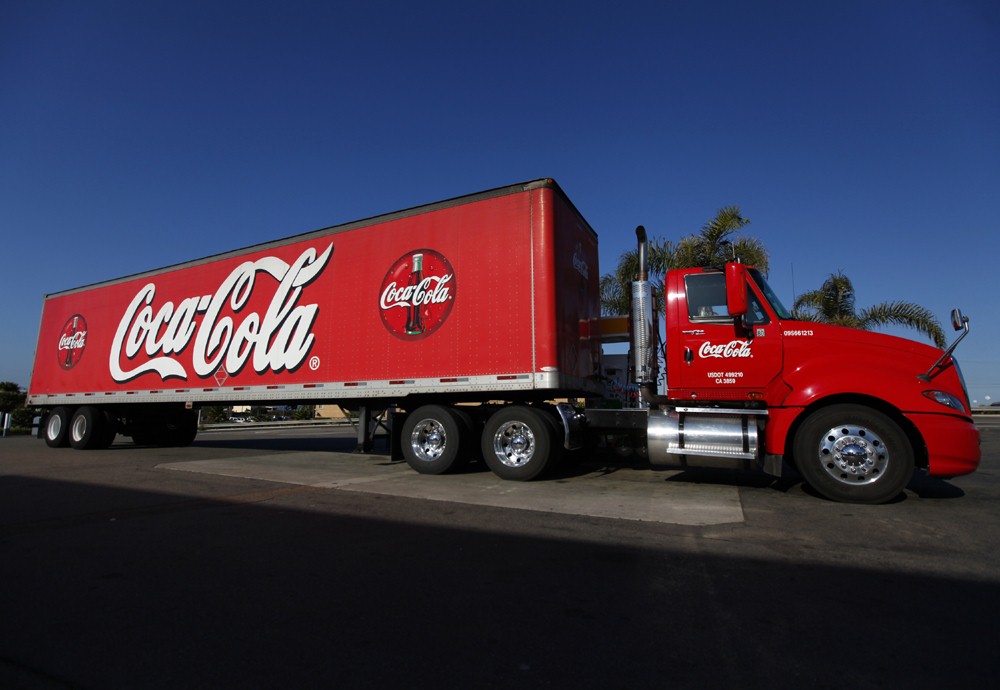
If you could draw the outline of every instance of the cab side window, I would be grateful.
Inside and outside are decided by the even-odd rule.
[[[692,322],[729,322],[733,319],[728,314],[725,285],[725,275],[721,273],[705,273],[703,274],[692,274],[685,277],[689,317]]]
[[[725,274],[717,273],[691,274],[685,277],[689,317],[692,322],[711,323],[733,323],[733,318],[728,313],[725,283]],[[770,321],[766,311],[753,290],[748,289],[748,322],[755,324],[766,324]]]

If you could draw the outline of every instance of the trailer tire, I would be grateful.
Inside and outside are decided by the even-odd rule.
[[[44,437],[46,444],[50,447],[64,447],[69,445],[70,411],[64,407],[56,407],[50,411],[46,418],[44,428]]]
[[[914,466],[914,453],[908,438],[898,424],[881,412],[862,405],[840,404],[818,410],[805,420],[795,437],[793,452],[797,468],[811,487],[828,499],[849,503],[874,504],[886,503],[898,497],[912,477]]]
[[[185,447],[191,444],[197,436],[198,428],[198,417],[197,412],[190,410],[182,410],[169,415],[158,435],[158,445],[174,447]]]
[[[544,413],[527,406],[512,406],[503,408],[493,414],[486,423],[482,438],[482,451],[485,462],[496,475],[506,480],[525,481],[534,479],[554,464],[554,425],[545,419]]]
[[[103,415],[104,417],[104,432],[97,448],[106,449],[112,445],[118,433],[118,426],[119,422],[118,417],[110,412],[105,411]]]
[[[401,429],[401,443],[403,456],[409,466],[419,473],[437,475],[450,471],[462,455],[462,438],[468,438],[470,431],[465,428],[465,422],[453,409],[438,405],[426,405],[418,408],[408,415]]]
[[[452,469],[456,469],[458,466],[475,461],[479,459],[480,437],[480,425],[473,417],[469,410],[460,406],[455,406],[450,408],[460,422],[460,452],[455,464]]]
[[[152,430],[146,426],[135,426],[132,430],[131,437],[134,444],[140,446],[151,446],[156,445]]]
[[[93,406],[84,406],[79,408],[73,413],[69,427],[69,443],[75,450],[88,450],[97,448],[106,436],[106,417],[103,411]]]
[[[197,413],[189,410],[162,410],[146,412],[141,416],[133,420],[129,426],[129,432],[135,444],[141,446],[179,447],[191,445],[198,433],[198,418]]]

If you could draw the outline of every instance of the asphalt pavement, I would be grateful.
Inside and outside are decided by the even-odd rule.
[[[984,460],[978,473],[946,481],[916,475],[901,500],[882,506],[842,505],[819,498],[796,478],[726,472],[652,472],[641,462],[584,456],[544,482],[502,482],[476,464],[453,476],[422,477],[383,454],[355,455],[349,432],[330,428],[205,433],[185,449],[139,448],[121,439],[107,451],[56,450],[26,436],[0,439],[0,688],[349,688],[355,687],[600,688],[992,687],[1000,667],[995,650],[1000,587],[1000,425],[982,424]]]

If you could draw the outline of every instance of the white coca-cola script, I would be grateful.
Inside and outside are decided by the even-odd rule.
[[[196,375],[205,379],[221,368],[231,374],[238,373],[249,360],[256,372],[291,370],[302,364],[315,339],[311,329],[319,310],[318,304],[297,305],[303,289],[321,274],[334,250],[332,242],[320,256],[314,248],[307,249],[291,264],[273,256],[245,262],[231,272],[214,293],[183,298],[176,304],[168,300],[154,310],[157,285],[152,282],[141,288],[130,303],[118,326],[110,352],[109,367],[114,381],[125,382],[154,371],[163,380],[170,378],[187,379],[189,375],[183,364],[172,356],[184,350],[194,338],[191,360]],[[244,314],[244,310],[259,281],[258,274],[266,274],[279,282],[263,317],[255,311]],[[131,363],[141,351],[150,359],[130,369],[122,368],[122,354]],[[242,318],[238,325],[230,315],[220,316],[227,302],[234,315]]]
[[[710,342],[704,342],[699,349],[698,353],[700,358],[748,358],[752,356],[752,350],[749,342],[744,340],[733,340],[728,343],[722,344],[713,344]]]
[[[59,340],[58,351],[82,349],[86,346],[86,331],[81,331],[70,335],[62,335]]]
[[[388,284],[380,297],[380,305],[382,309],[389,309],[395,307],[417,307],[429,304],[438,304],[446,302],[450,297],[450,289],[447,284],[453,279],[452,273],[441,276],[432,276],[424,277],[418,284],[399,287],[395,281]]]

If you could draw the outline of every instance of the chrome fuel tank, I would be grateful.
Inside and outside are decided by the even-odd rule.
[[[754,410],[706,408],[671,408],[650,412],[647,431],[650,464],[655,466],[672,467],[704,467],[749,469],[755,466],[761,453],[759,421],[768,414],[763,410]]]

